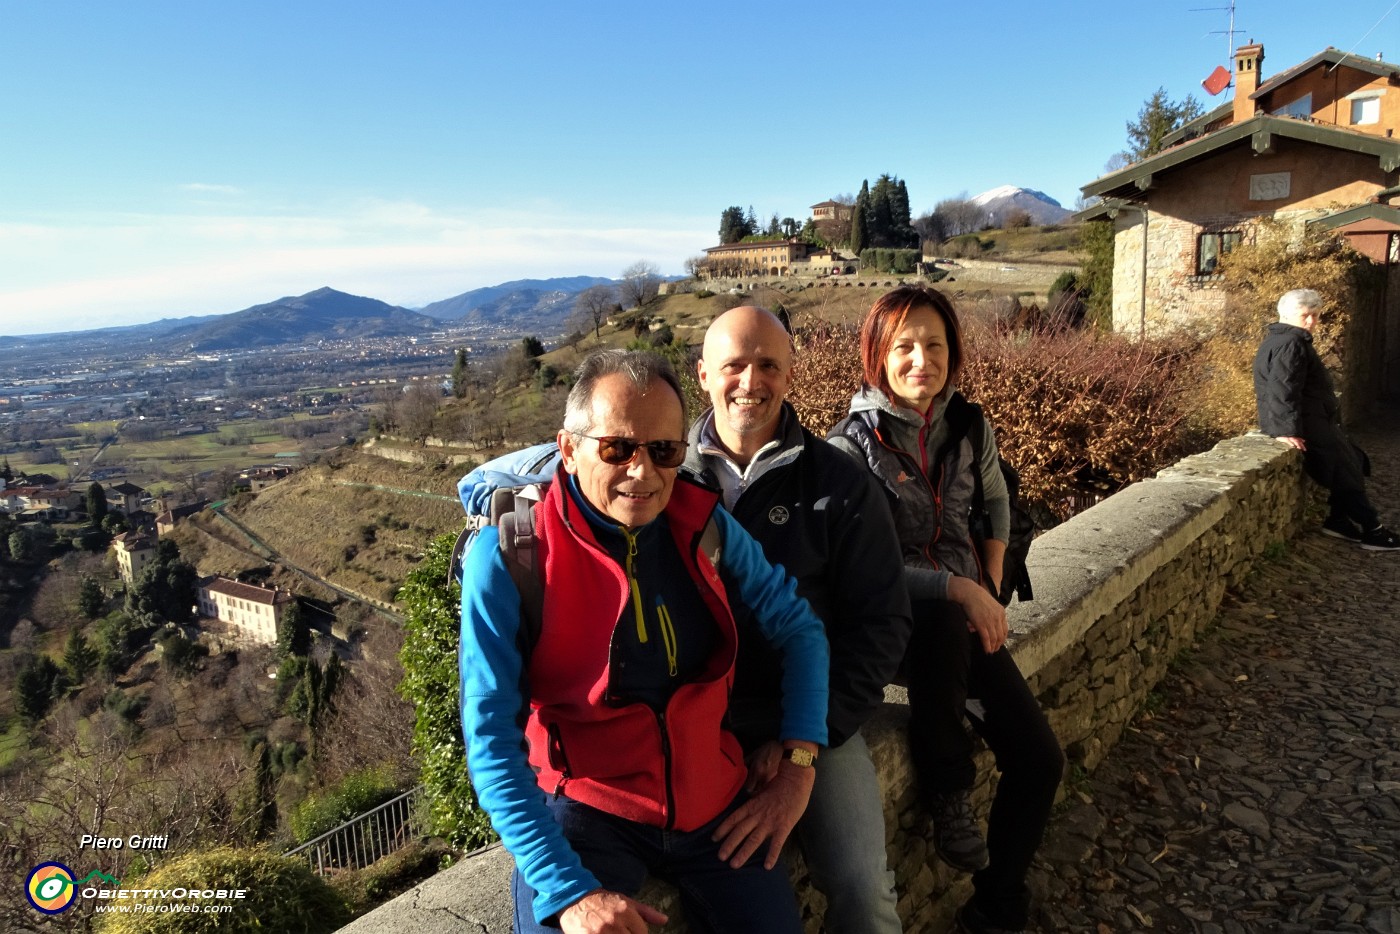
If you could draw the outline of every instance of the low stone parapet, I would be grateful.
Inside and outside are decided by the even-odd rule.
[[[1300,525],[1307,494],[1297,453],[1265,436],[1253,434],[1231,439],[1162,471],[1157,477],[1133,485],[1036,539],[1028,560],[1036,600],[1009,608],[1013,655],[1043,705],[1074,769],[1090,771],[1104,758],[1175,659],[1212,622],[1226,589],[1240,582],[1270,546],[1293,537]],[[899,910],[908,931],[942,931],[969,890],[968,877],[950,870],[933,855],[928,817],[916,799],[903,731],[908,713],[903,691],[891,686],[884,707],[865,728],[885,796],[887,849],[899,891]],[[509,855],[490,846],[342,929],[353,934],[478,930],[486,934],[510,932]],[[809,932],[818,932],[824,900],[811,886],[799,854],[791,847],[789,864]],[[685,931],[674,890],[653,881],[640,897],[673,916],[667,932]],[[995,783],[990,754],[982,752],[974,800],[983,818]]]

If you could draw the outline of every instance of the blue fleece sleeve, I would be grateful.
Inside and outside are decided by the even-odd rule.
[[[458,482],[457,491],[468,516],[486,515],[492,494],[497,489],[551,481],[560,460],[557,445],[551,441],[498,457],[469,472]]]
[[[536,919],[550,919],[600,885],[594,876],[586,870],[551,815],[528,761],[523,726],[528,710],[522,659],[517,642],[520,619],[520,597],[503,560],[496,527],[483,527],[465,560],[459,658],[461,715],[470,773],[477,798],[527,882],[538,892],[533,904]]]
[[[829,649],[824,627],[805,599],[796,595],[797,582],[779,565],[770,565],[758,543],[722,508],[713,512],[723,538],[721,563],[739,588],[738,598],[753,611],[761,632],[783,655],[783,687],[781,739],[805,740],[825,746],[828,741],[826,720],[828,701]]]

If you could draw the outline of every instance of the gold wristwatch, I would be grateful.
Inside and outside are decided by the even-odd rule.
[[[817,755],[804,747],[795,747],[784,750],[782,757],[797,766],[806,768],[813,767]]]

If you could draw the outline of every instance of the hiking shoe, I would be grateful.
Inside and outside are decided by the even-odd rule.
[[[1358,526],[1349,519],[1343,516],[1331,516],[1322,523],[1321,530],[1323,534],[1358,544],[1362,539],[1362,533]]]
[[[930,808],[933,819],[933,832],[935,848],[939,856],[952,867],[968,873],[985,868],[988,863],[987,848],[979,827],[973,815],[967,790],[930,795]]]
[[[1400,537],[1393,532],[1383,526],[1379,526],[1375,529],[1362,533],[1359,539],[1360,546],[1363,550],[1374,551],[1395,551],[1400,550]]]
[[[961,934],[1024,934],[1024,928],[1006,928],[995,925],[972,901],[968,901],[958,910],[956,917],[957,931]]]

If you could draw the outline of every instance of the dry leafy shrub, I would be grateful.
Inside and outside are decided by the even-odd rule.
[[[801,422],[812,431],[822,436],[847,413],[852,396],[861,386],[861,367],[859,357],[859,330],[857,326],[819,321],[806,328],[799,328],[795,336],[797,346],[788,398],[794,407]]]
[[[1058,328],[1014,333],[985,328],[971,315],[968,328],[969,358],[961,380],[962,392],[982,405],[996,433],[1001,453],[1021,474],[1023,497],[1062,521],[1083,505],[1148,476],[1200,447],[1188,433],[1183,417],[1194,378],[1190,364],[1193,345],[1187,338],[1134,341],[1093,331]]]
[[[1315,346],[1330,370],[1341,372],[1343,358],[1343,336],[1348,333],[1351,309],[1360,305],[1367,285],[1369,261],[1332,232],[1266,218],[1257,225],[1253,241],[1242,244],[1222,258],[1221,267],[1227,294],[1226,308],[1203,343],[1201,357],[1203,376],[1194,417],[1201,431],[1223,437],[1238,435],[1257,424],[1251,366],[1266,325],[1277,320],[1277,301],[1284,292],[1297,288],[1314,288],[1324,299],[1323,317],[1315,333]]]
[[[1058,326],[1017,332],[1004,326],[999,308],[972,306],[963,315],[968,356],[961,381],[964,394],[984,407],[1003,455],[1021,474],[1023,499],[1036,506],[1042,520],[1065,519],[1081,503],[1145,477],[1199,447],[1199,440],[1187,434],[1181,401],[1195,380],[1189,362],[1193,345],[1185,338],[1141,342]],[[822,325],[803,331],[789,397],[805,425],[821,435],[846,414],[852,393],[860,386],[858,330],[850,326]]]

